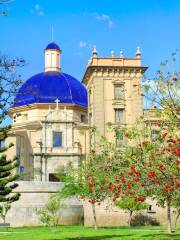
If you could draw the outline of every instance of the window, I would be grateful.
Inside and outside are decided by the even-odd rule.
[[[115,85],[114,88],[114,96],[116,100],[123,99],[124,99],[124,85]]]
[[[123,147],[124,140],[123,135],[123,133],[122,132],[118,132],[117,134],[116,132],[116,146],[119,147]]]
[[[59,182],[60,181],[58,177],[57,177],[55,173],[49,173],[49,182]]]
[[[53,52],[51,55],[51,66],[54,67],[56,66],[55,59],[55,54]]]
[[[86,116],[85,115],[81,115],[81,122],[84,123],[85,123],[86,119]]]
[[[152,140],[153,140],[157,139],[159,132],[158,130],[153,129],[151,132],[151,136]]]
[[[89,113],[89,124],[92,125],[92,113]]]
[[[154,210],[152,205],[149,205],[147,211],[149,213],[156,213],[156,211]]]
[[[62,147],[62,132],[53,132],[53,147]]]
[[[5,141],[4,140],[0,140],[0,149],[4,148],[5,146]]]
[[[115,123],[122,124],[124,123],[124,118],[123,120],[124,115],[123,117],[124,113],[124,109],[120,109],[119,108],[115,109]]]

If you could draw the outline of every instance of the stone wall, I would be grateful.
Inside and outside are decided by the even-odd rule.
[[[37,208],[43,207],[47,201],[50,194],[58,191],[63,185],[63,183],[51,182],[45,182],[25,181],[18,182],[19,186],[16,190],[21,193],[21,197],[20,197],[19,201],[12,203],[12,207],[8,213],[7,217],[6,222],[15,227],[24,226],[33,226],[42,225],[38,219],[36,212]],[[83,208],[80,202],[77,199],[73,198],[65,202],[66,208],[62,210],[62,216],[60,216],[60,222],[63,224],[78,224],[83,223]]]
[[[97,224],[99,227],[106,226],[111,226],[115,227],[122,226],[127,226],[128,224],[128,217],[129,217],[128,213],[115,207],[113,203],[109,202],[106,202],[99,205],[96,204],[96,210]],[[166,208],[162,208],[157,206],[155,202],[149,201],[147,201],[150,206],[151,204],[151,211],[145,210],[141,211],[142,214],[156,219],[160,224],[161,225],[165,226],[166,224]],[[91,204],[85,201],[84,206],[84,225],[88,227],[93,226],[93,218]],[[176,216],[174,211],[172,208],[172,225],[174,226]],[[177,224],[179,227],[180,225],[180,218]],[[134,215],[136,214],[135,212]]]

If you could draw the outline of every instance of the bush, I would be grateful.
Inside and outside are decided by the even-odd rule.
[[[158,220],[150,216],[141,214],[138,214],[136,215],[133,217],[132,216],[131,222],[131,226],[160,226],[160,223],[157,221]]]
[[[37,209],[37,213],[39,217],[39,219],[45,226],[54,227],[55,227],[60,224],[59,220],[60,216],[60,209],[65,208],[65,206],[61,201],[56,195],[57,194],[52,194],[49,199],[47,203],[43,208],[39,209]]]

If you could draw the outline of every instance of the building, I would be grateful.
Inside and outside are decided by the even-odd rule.
[[[61,71],[60,63],[61,53],[59,46],[54,43],[50,43],[45,50],[45,71],[35,75],[26,81],[20,89],[15,99],[14,105],[9,109],[9,113],[13,120],[12,135],[15,139],[16,145],[15,154],[20,156],[21,165],[20,169],[24,176],[24,180],[33,181],[55,181],[56,179],[54,173],[57,168],[71,161],[74,165],[78,166],[80,160],[85,154],[85,140],[82,136],[87,124],[87,92],[85,86],[73,77]]]
[[[15,226],[26,225],[33,225],[38,223],[36,212],[36,208],[44,205],[48,198],[49,194],[57,191],[62,186],[57,181],[56,173],[58,168],[63,168],[67,163],[71,162],[77,168],[82,158],[86,158],[87,146],[87,140],[86,136],[87,124],[87,91],[84,85],[73,77],[61,71],[60,61],[61,57],[61,51],[58,45],[54,43],[49,43],[44,52],[45,58],[45,68],[44,72],[34,75],[25,82],[20,89],[15,99],[14,104],[9,110],[9,115],[13,118],[12,129],[8,141],[15,144],[14,148],[9,149],[8,154],[10,156],[18,155],[20,158],[20,171],[23,175],[17,191],[21,191],[21,197],[19,201],[14,203],[9,215],[9,220],[11,224]],[[71,200],[69,214],[67,214],[68,209],[62,222],[73,223],[81,221],[82,217],[82,205],[76,200]],[[16,213],[16,219],[13,217]]]
[[[69,161],[76,167],[78,167],[82,159],[86,159],[86,155],[89,151],[89,126],[96,126],[98,132],[112,141],[116,142],[118,147],[122,147],[124,144],[123,138],[116,138],[111,131],[108,131],[107,124],[109,122],[119,126],[132,126],[136,119],[144,114],[149,119],[153,122],[158,120],[153,110],[143,110],[142,93],[133,86],[141,84],[141,79],[147,67],[141,65],[141,53],[138,47],[134,58],[125,58],[121,51],[119,57],[115,57],[114,52],[111,52],[111,56],[106,58],[99,57],[95,47],[81,83],[71,76],[62,72],[60,63],[61,55],[61,51],[58,45],[54,43],[50,43],[45,50],[45,71],[35,75],[26,81],[17,94],[14,104],[10,109],[9,113],[13,120],[12,130],[8,140],[15,143],[15,148],[9,150],[9,156],[19,155],[21,163],[20,170],[23,174],[23,178],[17,190],[21,192],[21,196],[20,200],[14,203],[12,208],[9,213],[8,218],[9,222],[14,226],[31,225],[37,225],[38,221],[36,213],[36,208],[43,206],[47,200],[50,193],[56,192],[60,188],[62,184],[57,182],[56,173],[58,168],[65,166]],[[70,224],[84,221],[85,225],[92,225],[92,218],[91,211],[88,204],[83,204],[75,199],[71,199],[68,203],[69,208],[65,210],[62,222]],[[126,224],[127,214],[112,207],[108,209],[104,205],[97,208],[97,217],[98,225],[107,226],[117,226]],[[160,220],[162,224],[165,224],[165,211],[151,202],[151,206],[148,214],[153,214]],[[16,213],[16,219],[13,217]]]
[[[139,48],[137,49],[135,58],[124,58],[122,51],[120,53],[118,57],[114,57],[114,52],[111,52],[111,56],[106,58],[99,57],[96,49],[94,46],[92,58],[89,63],[83,78],[83,83],[87,86],[88,92],[88,116],[90,125],[95,126],[100,134],[101,135],[105,136],[109,139],[116,141],[119,146],[123,143],[123,139],[114,139],[113,133],[108,131],[107,123],[110,122],[116,125],[131,126],[136,120],[139,117],[143,114],[143,106],[141,93],[139,93],[138,88],[135,88],[132,86],[141,84],[141,79],[147,67],[141,65],[141,53]]]

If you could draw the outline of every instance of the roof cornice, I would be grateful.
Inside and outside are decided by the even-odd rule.
[[[82,82],[86,85],[87,85],[88,80],[94,72],[98,72],[98,76],[101,71],[102,75],[106,75],[108,73],[115,74],[117,75],[123,73],[139,73],[139,72],[143,74],[148,68],[148,66],[88,66],[84,75],[83,78]]]

